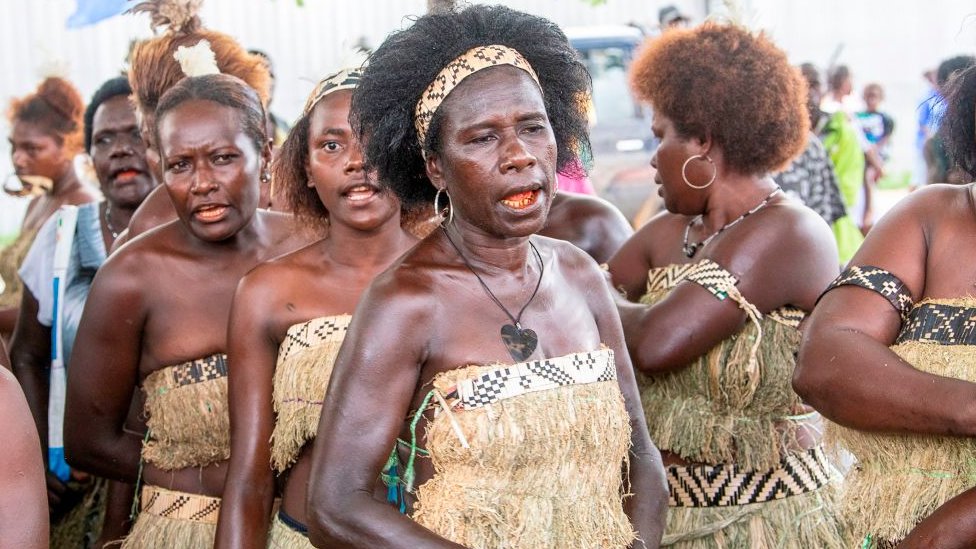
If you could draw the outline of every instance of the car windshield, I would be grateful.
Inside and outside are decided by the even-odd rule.
[[[591,48],[579,51],[592,77],[593,85],[593,103],[592,107],[595,111],[595,119],[590,121],[600,125],[614,125],[630,122],[641,117],[641,107],[631,96],[627,79],[627,68],[631,59],[632,47],[628,45]]]

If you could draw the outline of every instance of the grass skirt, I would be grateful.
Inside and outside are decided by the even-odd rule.
[[[101,532],[106,507],[108,482],[103,479],[94,479],[79,486],[74,486],[75,482],[69,482],[69,493],[76,493],[79,500],[63,517],[51,524],[50,537],[50,548],[55,549],[67,549],[90,548],[98,538]]]
[[[630,442],[629,418],[616,379],[594,383],[571,385],[521,395],[473,409],[444,411],[442,407],[427,426],[427,446],[436,474],[418,489],[413,518],[421,525],[448,539],[473,549],[626,548],[636,537],[622,506],[626,488],[622,484]],[[446,395],[458,382],[499,367],[467,367],[440,374],[434,381],[435,389]],[[452,418],[468,443],[468,449],[459,442]]]
[[[224,355],[214,355],[206,358],[160,369],[148,375],[143,384],[146,395],[145,408],[148,416],[147,425],[150,436],[143,449],[143,457],[147,462],[165,470],[201,467],[229,459],[230,439],[226,366]]]
[[[851,543],[859,543],[867,536],[890,540],[901,540],[921,521],[949,499],[976,485],[976,440],[962,437],[907,435],[861,432],[831,423],[827,425],[828,442],[852,453],[856,461],[845,482],[841,509],[851,525]],[[919,370],[957,379],[976,381],[976,351],[969,345],[944,345],[914,341],[893,346],[892,350]]]
[[[828,485],[816,491],[779,500],[739,506],[721,507],[669,507],[663,546],[679,549],[845,549],[852,547],[843,543],[843,528],[834,509],[836,487]]]
[[[308,537],[287,526],[276,513],[272,521],[268,541],[268,549],[314,549]]]
[[[151,486],[144,486],[142,493],[140,513],[130,533],[123,542],[122,549],[196,549],[213,547],[215,538],[220,499],[216,498],[166,490]]]
[[[294,464],[303,447],[316,436],[324,398],[336,356],[344,338],[351,319],[350,314],[320,318],[290,327],[279,349],[279,356],[274,375],[273,399],[276,415],[276,420],[272,438],[271,463],[276,472],[281,473]]]

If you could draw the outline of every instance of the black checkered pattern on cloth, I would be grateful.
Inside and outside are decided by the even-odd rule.
[[[976,345],[976,308],[934,303],[923,303],[909,311],[907,319],[897,337],[896,344],[912,341],[917,341],[947,345]]]
[[[891,272],[878,267],[864,265],[866,266],[850,266],[828,286],[821,296],[834,289],[842,286],[849,285],[860,287],[876,292],[886,299],[895,309],[902,319],[903,323],[907,321],[909,313],[913,307],[914,303],[911,293],[903,282]]]
[[[171,379],[173,388],[212,380],[222,378],[227,376],[226,354],[217,354],[208,357],[191,361],[175,366],[171,367]]]
[[[538,85],[538,77],[526,59],[518,51],[503,45],[489,45],[475,47],[458,57],[441,70],[421,96],[415,108],[414,121],[420,144],[424,143],[431,119],[447,95],[467,77],[483,69],[500,65],[509,65],[525,70]]]
[[[457,385],[458,405],[464,409],[472,409],[529,393],[571,385],[576,385],[616,380],[616,373],[613,351],[608,349],[572,354],[562,357],[518,363],[482,373],[473,378],[460,381]]]
[[[744,470],[733,464],[676,466],[669,466],[666,470],[669,487],[669,505],[676,507],[713,507],[736,506],[772,501],[815,491],[831,482],[835,474],[822,448],[818,447],[801,453],[791,454],[782,460],[778,467],[767,471]]]
[[[292,355],[320,345],[324,342],[331,341],[341,342],[345,336],[351,321],[351,314],[315,318],[309,321],[291,326],[287,331],[286,335],[279,348],[279,361]]]

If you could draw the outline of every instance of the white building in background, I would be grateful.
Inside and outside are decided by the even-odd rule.
[[[857,92],[869,81],[879,81],[887,91],[886,110],[895,117],[897,126],[892,151],[894,168],[909,170],[914,159],[915,107],[925,87],[921,74],[951,55],[976,52],[976,4],[971,0],[739,0],[750,26],[767,30],[797,64],[809,60],[824,68],[831,60],[851,66]],[[288,119],[298,114],[310,89],[321,75],[352,58],[350,52],[355,43],[377,45],[389,31],[410,24],[410,16],[424,13],[426,0],[360,0],[352,3],[335,0],[305,0],[301,8],[295,0],[205,0],[202,15],[207,26],[235,35],[246,47],[266,50],[275,61],[278,82],[272,110]],[[64,23],[75,8],[75,0],[0,0],[3,16],[0,23],[0,103],[30,91],[40,79],[42,67],[61,63],[67,75],[88,98],[101,82],[121,72],[130,41],[150,36],[147,16],[119,16],[89,27],[68,31]],[[594,0],[512,0],[505,3],[515,8],[545,16],[564,26],[578,26],[635,23],[655,33],[659,8],[672,3],[697,22],[709,11],[722,9],[722,0],[608,0],[594,7]],[[0,236],[15,230],[19,224],[25,204],[0,195]],[[0,147],[0,179],[11,171],[6,138]],[[10,129],[5,119],[0,122],[0,129],[5,135]]]

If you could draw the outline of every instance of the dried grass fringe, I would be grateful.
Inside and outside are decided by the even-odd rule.
[[[653,376],[637,374],[643,407],[652,439],[656,445],[691,461],[703,463],[734,462],[747,469],[768,469],[778,465],[795,439],[796,423],[784,419],[800,410],[801,400],[793,391],[791,383],[800,334],[795,328],[767,316],[759,320],[761,332],[755,323],[749,321],[740,332],[724,341],[687,367],[669,374]],[[650,292],[641,299],[641,303],[652,304],[665,298],[670,289]],[[750,354],[757,336],[762,338],[756,357],[757,364],[750,366]]]
[[[173,388],[170,381],[172,368],[164,368],[149,375],[144,382],[146,397],[145,408],[148,415],[147,426],[151,435],[143,448],[143,457],[147,462],[165,470],[173,470],[191,467],[201,467],[229,459],[230,452],[227,378],[223,377]]]
[[[635,538],[634,530],[623,510],[622,501],[626,496],[621,474],[628,465],[630,438],[629,419],[616,380],[561,388],[522,395],[474,410],[451,412],[471,446],[463,449],[448,419],[440,408],[427,427],[426,442],[435,470],[433,478],[418,488],[413,520],[442,536],[472,549],[518,548],[523,549],[558,548],[626,548]],[[442,393],[461,380],[496,367],[468,367],[441,374],[433,382]]]
[[[267,544],[268,549],[314,549],[308,538],[284,524],[276,514],[272,521]]]
[[[108,480],[96,478],[88,487],[78,504],[56,523],[51,525],[49,546],[53,549],[74,549],[91,547],[101,534],[106,506]]]
[[[976,484],[976,440],[962,437],[884,434],[857,431],[828,422],[826,432],[828,446],[839,452],[846,448],[858,459],[846,479],[841,509],[851,524],[852,542],[860,542],[866,535],[893,540],[903,539],[915,525],[948,500]],[[947,377],[976,382],[976,353],[972,346],[954,346],[917,342],[909,342],[893,346],[892,350],[919,370]],[[974,300],[969,299],[964,306],[974,306]]]
[[[816,491],[779,500],[741,506],[723,507],[670,507],[662,546],[677,549],[813,549],[848,549],[855,546],[845,544],[843,527],[835,510],[836,486],[828,485]]]
[[[18,271],[32,244],[39,230],[39,228],[29,231],[22,231],[15,240],[5,247],[0,248],[0,278],[3,282],[4,289],[0,294],[0,307],[4,308],[20,306],[23,288],[23,284]]]
[[[199,549],[213,547],[217,525],[183,520],[176,520],[147,513],[140,513],[130,533],[122,543],[122,549]]]
[[[279,474],[293,465],[305,444],[316,436],[323,401],[337,354],[342,343],[341,339],[337,341],[326,340],[320,344],[279,359],[274,376],[274,403],[277,416],[272,438],[271,464]]]

